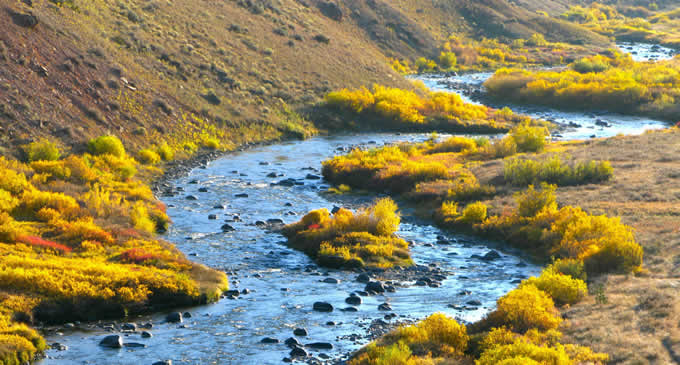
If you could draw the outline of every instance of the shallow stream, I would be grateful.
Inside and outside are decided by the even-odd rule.
[[[254,223],[277,219],[291,224],[311,209],[339,206],[354,208],[370,203],[373,198],[350,195],[339,196],[323,193],[329,186],[318,179],[320,162],[354,146],[369,147],[402,141],[421,141],[429,137],[423,134],[363,134],[308,139],[259,147],[231,154],[192,171],[190,175],[171,182],[160,199],[167,204],[174,223],[165,237],[194,260],[229,273],[232,288],[251,292],[207,306],[182,309],[192,315],[181,325],[164,323],[164,313],[127,319],[138,324],[153,322],[153,337],[144,339],[137,333],[127,334],[124,340],[146,346],[109,351],[97,345],[110,332],[104,329],[106,323],[76,324],[74,328],[55,328],[46,334],[47,342],[66,346],[66,351],[50,350],[41,364],[151,364],[157,361],[170,359],[176,364],[280,364],[290,349],[282,342],[293,335],[294,328],[306,328],[308,336],[296,336],[301,343],[326,342],[334,347],[330,350],[309,350],[315,362],[336,362],[367,343],[376,330],[388,328],[390,323],[417,320],[439,311],[467,322],[478,320],[493,308],[496,300],[517,285],[518,281],[540,271],[539,267],[522,259],[519,253],[480,239],[441,231],[428,222],[419,220],[405,210],[399,235],[412,242],[411,253],[418,266],[414,274],[393,280],[397,291],[375,296],[364,296],[357,312],[341,311],[350,293],[364,290],[365,284],[356,281],[357,273],[319,268],[304,254],[286,247],[282,236]],[[573,126],[561,132],[561,139],[571,139],[640,133],[647,129],[664,127],[664,123],[644,118],[628,117],[607,113],[566,113],[547,108],[533,108],[511,105],[515,111]],[[478,86],[491,74],[474,74],[457,77],[420,76],[430,88],[459,92],[469,101],[480,100],[454,86],[466,83]],[[330,302],[336,309],[330,313],[315,312],[311,308],[316,301]],[[471,256],[487,254],[492,249],[501,253],[501,259],[486,261]],[[431,286],[414,286],[414,278],[427,277],[439,284]],[[260,343],[264,337],[278,338],[279,344]],[[221,232],[224,223],[234,226],[234,232]],[[378,305],[389,302],[392,311],[379,310]],[[598,120],[608,122],[609,127],[595,125]],[[329,278],[338,279],[338,283],[322,282]],[[275,184],[290,178],[287,186]],[[393,312],[396,318],[385,318]],[[119,330],[120,323],[112,323]]]

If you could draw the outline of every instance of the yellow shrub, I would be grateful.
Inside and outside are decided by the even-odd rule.
[[[364,352],[357,357],[352,359],[347,363],[350,365],[416,365],[415,360],[411,358],[412,353],[408,346],[403,343],[398,343],[388,346],[378,346],[374,343],[370,343],[367,347]]]
[[[375,230],[378,235],[388,236],[396,232],[400,223],[400,217],[397,211],[398,208],[395,202],[389,198],[381,198],[369,209],[369,214],[377,221]]]
[[[84,183],[93,181],[97,178],[97,174],[88,164],[84,158],[80,156],[70,155],[64,160],[66,169],[67,167],[71,172],[71,180],[75,180],[74,183]]]
[[[148,211],[146,206],[142,202],[138,202],[133,204],[130,213],[130,217],[135,228],[139,230],[144,231],[150,233],[154,233],[156,230],[156,226],[155,222],[151,219]]]
[[[312,225],[316,224],[322,226],[326,223],[330,221],[330,213],[327,209],[324,208],[316,210],[310,212],[303,217],[301,221],[306,228]]]
[[[445,357],[461,356],[467,348],[469,338],[465,325],[461,324],[441,313],[435,313],[424,320],[412,326],[402,327],[387,336],[390,341],[406,343],[413,353],[420,356],[430,354],[435,357],[447,356]]]
[[[349,109],[356,113],[360,113],[365,110],[372,107],[375,103],[375,99],[372,93],[366,87],[360,87],[362,88],[352,91],[345,89],[330,93],[325,96],[325,102],[330,106]]]
[[[42,208],[37,212],[36,217],[37,219],[42,222],[50,222],[58,219],[61,218],[61,214],[57,210],[50,208]]]
[[[444,201],[440,209],[441,215],[446,219],[456,218],[459,214],[458,209],[458,205],[456,202],[450,201]]]
[[[54,223],[56,228],[60,231],[60,239],[72,246],[79,246],[84,241],[96,241],[108,244],[114,243],[114,240],[110,233],[107,232],[96,224],[94,223],[93,219],[88,217],[72,222],[68,222],[62,221]]]
[[[11,212],[14,208],[18,206],[19,200],[13,196],[10,192],[6,191],[7,190],[0,189],[0,212]]]
[[[53,177],[59,179],[64,180],[68,180],[71,176],[71,172],[70,168],[66,166],[66,161],[53,161],[41,160],[39,161],[34,161],[30,163],[30,167],[37,173],[44,174],[48,174]]]
[[[0,243],[11,243],[15,242],[18,237],[24,233],[20,224],[14,220],[11,216],[4,212],[0,212]]]
[[[98,155],[109,154],[118,157],[124,157],[126,152],[122,142],[115,136],[110,135],[108,136],[101,136],[93,139],[88,142],[88,148],[90,152],[94,155]]]
[[[161,156],[159,156],[159,154],[154,151],[150,149],[144,149],[139,151],[139,158],[142,163],[153,165],[158,164],[161,160]]]
[[[34,189],[26,189],[22,195],[20,200],[20,204],[17,208],[20,215],[28,217],[35,217],[38,211],[44,208],[51,208],[63,214],[67,214],[79,209],[79,205],[73,197],[61,193],[57,193],[46,191],[42,191]]]
[[[175,152],[174,151],[167,143],[164,143],[159,146],[157,151],[159,156],[165,161],[171,161],[173,160],[175,156]]]
[[[60,151],[56,144],[46,139],[41,139],[41,140],[33,142],[27,145],[23,146],[23,150],[26,156],[26,160],[29,162],[38,161],[54,161],[59,159],[61,155]]]
[[[546,137],[549,136],[549,131],[544,127],[532,126],[528,123],[522,123],[511,130],[510,135],[515,142],[520,152],[537,152],[543,150],[544,146],[547,144]]]
[[[470,151],[474,152],[477,148],[477,144],[474,139],[463,137],[454,136],[449,138],[444,141],[433,146],[432,151],[433,153],[456,152]]]
[[[532,285],[548,294],[552,298],[556,305],[561,306],[567,304],[574,304],[578,302],[587,295],[587,286],[585,282],[579,279],[576,279],[558,272],[551,268],[546,268],[539,277],[532,277],[522,282],[520,288],[528,285]]]
[[[514,331],[522,333],[534,328],[541,330],[547,330],[557,328],[562,320],[555,308],[553,300],[544,292],[540,290],[533,285],[525,285],[510,292],[498,300],[496,313],[502,322]]]
[[[28,184],[26,177],[23,173],[19,172],[9,169],[0,170],[2,174],[2,178],[0,180],[0,188],[9,192],[16,195],[21,193],[27,188]]]
[[[562,345],[557,345],[553,347],[541,346],[528,342],[522,339],[519,339],[511,344],[493,347],[483,352],[480,358],[476,361],[476,365],[495,365],[500,363],[507,364],[531,364],[535,363],[557,365],[572,365],[572,362]],[[522,362],[529,358],[529,362]]]
[[[583,261],[576,259],[557,259],[553,264],[549,265],[547,269],[550,269],[558,273],[571,276],[575,279],[579,279],[586,282],[587,276],[585,270]]]
[[[487,217],[487,207],[484,203],[480,202],[476,202],[470,204],[466,206],[458,220],[463,223],[470,224],[480,223],[484,221]]]
[[[554,193],[556,189],[556,185],[550,185],[543,183],[540,191],[535,190],[533,185],[529,185],[528,189],[522,193],[518,193],[515,195],[518,205],[518,214],[522,217],[533,217],[543,210],[553,211],[557,209],[556,198]]]

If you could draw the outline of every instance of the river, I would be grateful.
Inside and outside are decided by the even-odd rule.
[[[52,328],[45,334],[48,342],[67,346],[66,351],[50,350],[41,364],[149,364],[171,358],[174,364],[280,364],[290,350],[282,341],[293,336],[294,328],[306,328],[308,336],[296,336],[301,343],[326,342],[333,344],[333,350],[310,351],[314,363],[336,362],[370,341],[369,327],[385,328],[385,323],[415,321],[435,312],[443,312],[465,322],[478,320],[493,309],[496,299],[516,286],[519,280],[538,273],[539,267],[522,259],[520,253],[480,239],[441,231],[427,222],[414,217],[408,209],[403,210],[403,222],[398,234],[412,243],[411,253],[423,276],[434,278],[440,283],[440,287],[418,286],[411,279],[395,281],[396,292],[364,297],[356,312],[338,310],[347,306],[343,300],[351,293],[363,290],[365,284],[356,281],[357,273],[319,268],[301,252],[287,248],[281,235],[258,226],[254,222],[277,218],[291,224],[311,209],[339,206],[355,208],[371,203],[372,196],[326,194],[327,184],[308,175],[318,175],[321,162],[353,146],[369,147],[403,141],[422,141],[429,137],[424,134],[362,134],[314,138],[259,147],[230,154],[192,171],[188,176],[174,180],[161,200],[169,206],[168,212],[174,223],[164,238],[175,244],[192,259],[228,273],[232,289],[248,289],[250,293],[209,305],[182,309],[192,314],[182,325],[164,323],[164,313],[127,319],[136,323],[153,323],[153,337],[144,339],[137,333],[126,334],[125,341],[139,343],[146,347],[109,350],[97,346],[101,338],[111,333],[103,329],[105,322],[80,324],[72,328]],[[660,122],[644,118],[626,117],[608,113],[567,113],[546,108],[511,105],[515,111],[573,126],[560,131],[560,139],[575,139],[637,133],[665,126]],[[470,83],[479,86],[490,74],[481,73],[451,78],[435,75],[419,77],[432,89],[463,92],[451,85]],[[314,312],[311,307],[315,301],[327,301],[337,308],[331,313]],[[488,263],[470,256],[487,254],[492,248],[502,253],[501,259]],[[233,226],[236,231],[225,233],[220,229],[225,222]],[[393,311],[380,311],[377,306],[387,301]],[[283,179],[293,179],[293,186],[274,185]],[[266,337],[280,339],[278,344],[260,343]],[[611,127],[596,126],[598,120],[606,121]],[[323,282],[327,277],[339,280],[336,284]],[[479,102],[477,98],[463,95],[468,101]],[[189,195],[197,196],[198,200],[186,200]],[[388,313],[396,314],[395,318],[385,318]],[[213,213],[218,219],[208,219]]]

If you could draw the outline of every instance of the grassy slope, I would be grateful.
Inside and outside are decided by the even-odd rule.
[[[108,131],[117,134],[131,147],[181,129],[181,115],[187,112],[201,114],[208,122],[224,129],[235,144],[261,139],[277,138],[292,128],[278,112],[281,100],[293,106],[308,105],[330,90],[379,82],[390,86],[409,87],[407,83],[387,66],[386,57],[413,58],[422,55],[435,58],[442,40],[452,32],[489,36],[527,37],[536,31],[548,33],[548,37],[602,43],[604,39],[580,29],[562,30],[555,20],[537,18],[535,14],[501,0],[425,2],[414,7],[413,2],[394,0],[374,1],[354,0],[341,3],[343,18],[337,21],[324,16],[317,7],[318,1],[301,2],[290,0],[261,2],[267,6],[242,6],[243,1],[147,1],[128,0],[116,2],[71,0],[61,8],[46,0],[34,1],[32,8],[19,1],[2,0],[0,47],[0,125],[3,129],[2,146],[6,148],[36,135],[55,135],[69,145]],[[33,29],[17,25],[15,14],[35,14],[40,23]],[[212,91],[221,100],[218,106],[203,97]],[[331,39],[327,45],[312,39],[320,33]],[[47,69],[48,76],[40,76],[40,67]],[[136,90],[128,89],[122,78],[132,84]]]
[[[680,129],[667,133],[651,133],[640,136],[618,137],[573,145],[566,151],[575,159],[594,158],[611,161],[614,168],[614,179],[608,183],[573,187],[560,187],[557,191],[559,204],[579,205],[593,214],[605,213],[610,216],[621,216],[624,223],[633,227],[636,232],[636,239],[645,249],[645,266],[650,273],[640,276],[608,275],[597,280],[603,285],[608,304],[596,305],[594,296],[588,297],[582,302],[562,312],[571,321],[571,327],[564,330],[568,341],[592,347],[596,351],[609,353],[613,363],[671,363],[680,353],[680,332],[677,325],[680,314],[677,278],[679,274],[677,262],[680,255],[678,236],[680,224],[680,185],[677,168],[680,158]],[[482,183],[496,181],[503,176],[503,164],[496,163],[473,169]],[[514,202],[509,194],[490,202],[497,210]],[[599,285],[590,284],[591,290]]]

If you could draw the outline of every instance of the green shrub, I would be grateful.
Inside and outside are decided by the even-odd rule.
[[[101,136],[93,139],[88,142],[88,148],[90,152],[94,155],[98,155],[109,154],[119,157],[124,157],[126,153],[123,144],[118,137],[110,135],[108,136]]]
[[[59,159],[61,155],[59,148],[56,144],[46,139],[41,139],[41,140],[30,143],[27,145],[23,146],[23,149],[27,162],[40,161],[54,161]]]

